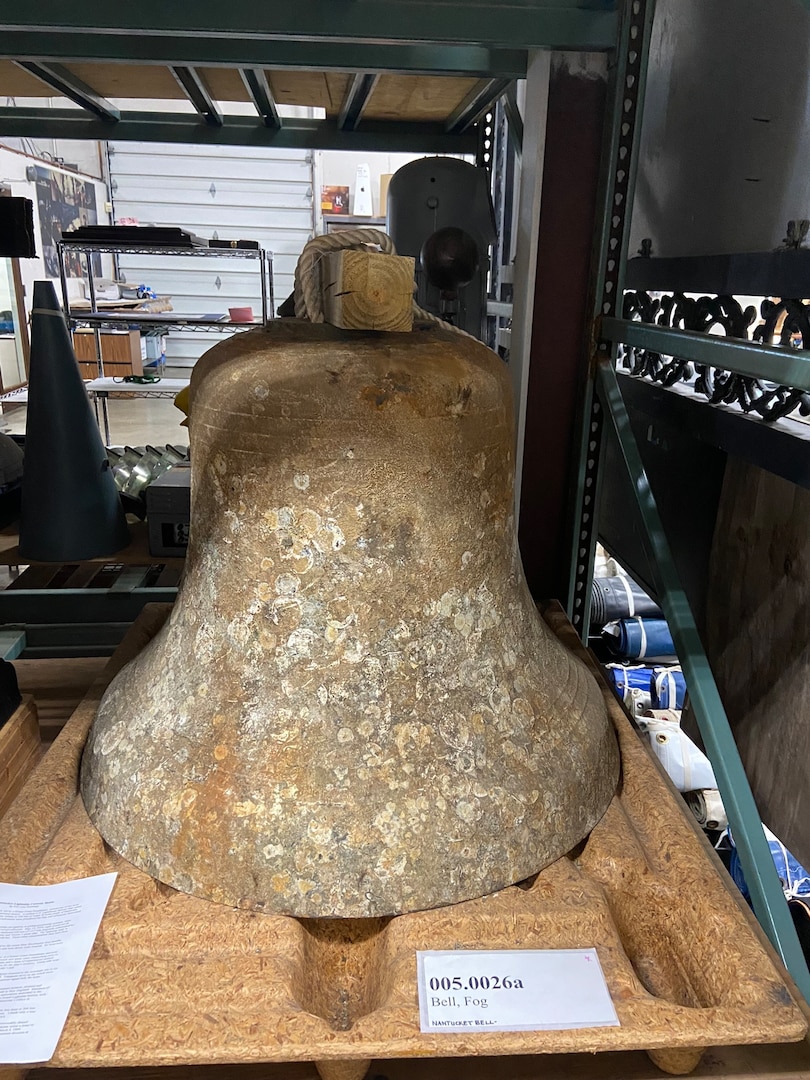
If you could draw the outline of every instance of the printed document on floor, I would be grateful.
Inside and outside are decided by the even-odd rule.
[[[46,886],[25,886],[0,883],[0,1064],[28,1064],[48,1061],[54,1053],[108,902],[117,874],[108,874]]]

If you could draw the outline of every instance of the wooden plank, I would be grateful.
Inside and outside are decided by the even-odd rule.
[[[446,119],[479,80],[473,77],[382,74],[363,114],[372,119],[419,121],[441,121]],[[166,66],[115,63],[71,62],[64,67],[106,98],[184,100],[185,94]],[[323,107],[329,116],[337,116],[353,75],[338,72],[298,71],[281,69],[266,71],[277,104]],[[45,98],[53,96],[53,90],[29,73],[5,59],[0,62],[0,97],[24,97]],[[246,102],[249,98],[237,68],[199,68],[214,100]]]
[[[86,84],[107,98],[140,99],[160,99],[181,100],[185,98],[185,94],[167,67],[155,65],[136,65],[109,63],[70,62],[66,67],[75,74]]]
[[[199,70],[214,99],[218,101],[235,102],[242,102],[251,100],[237,68],[200,68]]]
[[[44,747],[38,744],[34,747],[30,746],[20,747],[6,766],[0,769],[0,784],[2,784],[2,794],[0,794],[0,819],[10,807],[38,762]]]
[[[739,459],[729,457],[712,548],[707,603],[707,652],[762,818],[805,867],[810,865],[810,820],[805,810],[805,795],[810,789],[810,492]]]
[[[397,332],[411,332],[413,323],[414,258],[384,254],[363,250],[346,249],[326,253],[321,262],[321,274],[325,322],[347,330],[367,329]]]
[[[363,114],[365,118],[383,120],[445,121],[480,80],[473,78],[438,76],[415,76],[383,74],[376,85]]]
[[[167,67],[151,65],[81,62],[71,62],[63,66],[104,97],[134,99],[161,99],[174,101],[185,100],[186,95]],[[0,61],[0,97],[54,97],[54,90],[26,71],[16,67],[10,60]],[[237,69],[217,68],[205,68],[200,70],[215,99],[226,101],[244,101],[248,98]]]
[[[25,97],[44,98],[53,96],[55,92],[42,81],[23,69],[19,68],[10,60],[0,60],[0,98],[15,97]]]
[[[335,116],[339,111],[352,77],[348,74],[329,72],[298,72],[283,70],[268,70],[266,73],[275,99],[278,104],[307,106],[324,108],[329,116]]]
[[[39,758],[40,752],[40,737],[36,708],[30,695],[25,695],[21,704],[0,730],[0,819],[6,813]]]
[[[108,657],[84,657],[67,659],[57,658],[15,660],[14,664],[21,693],[31,695],[36,702],[41,740],[46,745],[52,742],[57,736],[106,665]]]

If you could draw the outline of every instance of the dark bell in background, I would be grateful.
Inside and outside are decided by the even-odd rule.
[[[20,555],[29,560],[59,562],[111,555],[127,545],[130,538],[122,506],[99,431],[72,347],[67,327],[51,281],[34,282],[28,400],[20,530]]]
[[[459,287],[466,285],[474,278],[479,266],[479,255],[475,239],[460,227],[448,226],[435,231],[425,240],[420,253],[420,260],[431,284],[440,290],[443,296],[454,297]]]
[[[387,229],[399,254],[416,257],[415,275],[417,288],[416,299],[419,306],[440,317],[451,317],[454,325],[483,340],[487,334],[486,311],[486,292],[489,249],[496,239],[495,221],[490,194],[490,178],[488,170],[456,158],[430,156],[410,162],[396,171],[389,184],[387,203]],[[473,239],[477,253],[478,267],[467,284],[456,283],[449,286],[458,293],[443,296],[443,289],[434,284],[420,256],[428,240],[447,229],[458,229]],[[464,269],[468,273],[469,262],[462,258]],[[438,273],[431,257],[431,267]]]

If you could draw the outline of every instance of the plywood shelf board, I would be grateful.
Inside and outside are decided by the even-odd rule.
[[[431,75],[404,75],[382,73],[363,113],[369,119],[413,121],[441,121],[447,119],[479,80],[474,77]],[[167,66],[103,62],[69,62],[62,65],[103,97],[127,101],[146,100],[185,101],[187,96]],[[277,104],[324,108],[330,118],[338,115],[353,77],[351,73],[327,71],[299,71],[287,69],[266,69],[265,73]],[[0,60],[0,97],[52,98],[55,92],[47,84],[8,60]],[[222,67],[208,68],[200,66],[196,69],[216,102],[248,102],[250,98],[237,68]]]

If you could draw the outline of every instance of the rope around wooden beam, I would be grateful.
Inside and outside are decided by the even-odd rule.
[[[323,286],[320,263],[324,256],[329,252],[345,249],[359,249],[369,245],[377,246],[381,253],[395,255],[396,251],[392,238],[380,230],[369,228],[343,230],[315,237],[306,244],[297,262],[294,281],[294,299],[295,317],[317,323],[324,323]],[[414,299],[413,314],[416,319],[429,322],[469,337],[474,337],[460,328],[419,306]]]

